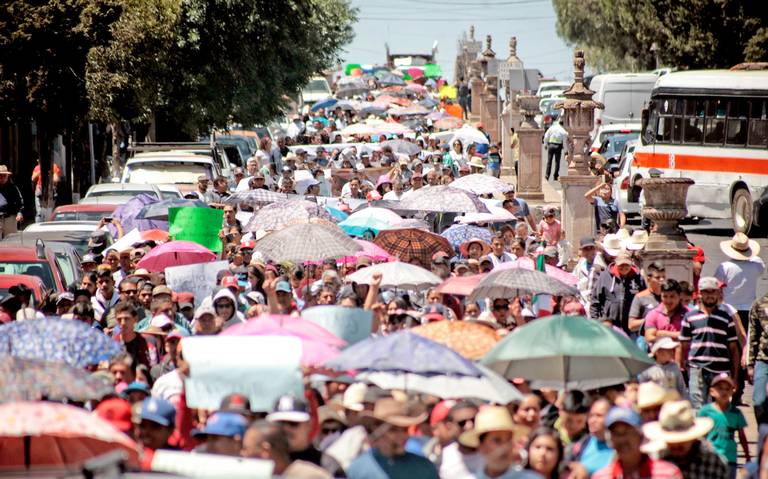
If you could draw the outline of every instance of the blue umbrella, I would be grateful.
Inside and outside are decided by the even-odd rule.
[[[454,351],[436,342],[409,331],[401,331],[387,336],[371,337],[350,346],[335,358],[324,364],[331,369],[342,371],[355,370],[359,372],[372,372],[383,371],[422,374],[435,374],[480,377],[483,373],[477,366]]]
[[[122,345],[104,334],[81,321],[48,318],[17,322],[13,322],[0,326],[0,353],[19,358],[63,363],[80,368],[99,363],[123,351]]]
[[[328,108],[333,106],[339,101],[335,98],[329,98],[331,97],[321,100],[314,104],[310,109],[310,111],[315,112],[322,108]]]
[[[336,208],[329,206],[326,205],[325,208],[328,213],[339,221],[343,221],[347,219],[349,215],[349,214],[346,213]]]
[[[435,100],[431,98],[426,98],[420,101],[419,100],[419,104],[427,108],[432,108],[436,107],[439,103]]]
[[[454,248],[458,248],[463,243],[474,238],[478,238],[490,244],[493,236],[492,232],[486,228],[479,227],[474,225],[466,224],[460,224],[458,225],[453,225],[441,233],[441,236],[447,239]]]
[[[209,206],[204,202],[200,200],[195,200],[179,198],[175,198],[152,203],[144,206],[136,217],[136,219],[168,221],[169,208],[182,207],[197,207],[208,208]]]

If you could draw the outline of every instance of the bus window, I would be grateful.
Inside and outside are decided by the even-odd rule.
[[[710,99],[707,103],[706,111],[704,143],[715,145],[722,145],[725,137],[725,101],[721,99]]]
[[[765,147],[768,143],[768,116],[766,110],[766,102],[763,100],[753,100],[751,103],[751,112],[749,122],[749,127],[748,146]]]
[[[704,118],[704,101],[690,99],[685,102],[685,108],[684,137],[683,139],[685,143],[701,143],[703,138]]]
[[[726,144],[731,145],[737,145],[742,146],[746,144],[747,132],[747,126],[748,104],[747,100],[731,100],[729,103],[728,112],[727,129]]]

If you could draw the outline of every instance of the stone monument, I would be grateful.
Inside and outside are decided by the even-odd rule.
[[[542,170],[541,145],[544,132],[533,119],[539,111],[539,96],[519,96],[520,111],[524,118],[518,131],[520,146],[520,157],[518,165],[518,173],[516,195],[524,199],[538,201],[544,201],[544,196],[542,189]]]
[[[503,158],[502,167],[502,174],[509,175],[514,174],[514,161],[518,159],[512,150],[510,142],[510,128],[514,128],[519,131],[522,120],[520,110],[520,106],[517,100],[518,90],[513,90],[510,86],[510,78],[516,70],[524,71],[523,63],[517,56],[517,40],[514,36],[510,38],[509,47],[509,56],[507,60],[508,70],[508,76],[505,82],[505,100],[501,117],[502,119],[501,135],[502,139],[502,154]],[[519,145],[516,152],[520,153]]]

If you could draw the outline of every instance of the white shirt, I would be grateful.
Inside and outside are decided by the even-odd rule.
[[[383,199],[386,200],[400,200],[404,194],[405,193],[401,193],[399,196],[394,190],[391,190],[383,195]]]
[[[564,128],[559,123],[556,123],[548,129],[544,136],[543,142],[546,144],[556,144],[563,145],[567,142],[568,134]]]
[[[492,263],[494,267],[495,267],[502,263],[514,261],[516,258],[516,256],[508,252],[503,252],[501,256],[497,257],[494,253],[490,253],[488,256]]]
[[[757,257],[750,260],[734,260],[730,259],[720,264],[717,268],[714,274],[715,277],[726,284],[723,293],[723,300],[741,311],[750,310],[756,298],[756,289],[757,281],[765,269],[765,265],[761,258]]]
[[[481,467],[482,463],[482,458],[478,453],[466,454],[462,454],[459,449],[459,444],[454,442],[443,448],[439,470],[440,479],[455,479],[470,476],[471,472]]]

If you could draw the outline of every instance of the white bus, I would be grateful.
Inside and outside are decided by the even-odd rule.
[[[732,218],[734,230],[747,233],[756,231],[757,227],[768,228],[768,96],[768,71],[713,70],[701,71],[675,72],[659,77],[653,90],[647,114],[643,115],[644,123],[641,140],[634,153],[631,185],[636,185],[639,178],[648,177],[648,168],[662,169],[664,177],[689,177],[695,181],[688,193],[688,210],[690,215],[705,218]]]

